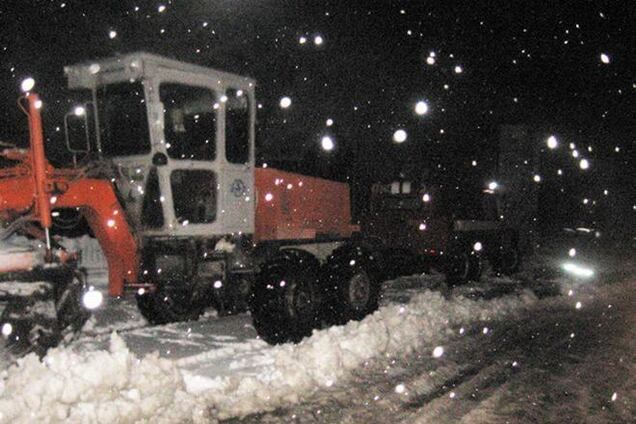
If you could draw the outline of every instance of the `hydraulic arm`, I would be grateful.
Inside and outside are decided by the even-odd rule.
[[[30,93],[25,96],[27,105],[24,109],[28,116],[30,132],[30,150],[8,149],[0,152],[0,156],[18,161],[17,165],[9,168],[0,169],[0,219],[22,225],[37,223],[42,227],[47,248],[50,254],[51,244],[49,230],[52,225],[51,210],[58,208],[77,208],[85,218],[103,250],[109,269],[109,293],[114,296],[122,296],[125,283],[136,283],[139,263],[137,244],[111,183],[106,180],[86,178],[83,169],[57,169],[51,166],[45,156],[42,126],[39,108],[39,100],[36,94]]]

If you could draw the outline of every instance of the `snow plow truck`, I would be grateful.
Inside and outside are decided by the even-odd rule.
[[[362,318],[377,308],[383,267],[380,256],[357,235],[359,228],[351,223],[349,186],[341,183],[273,169],[255,167],[255,81],[247,78],[146,53],[136,53],[65,67],[69,88],[86,93],[88,101],[74,108],[64,119],[67,148],[72,152],[72,166],[55,168],[46,158],[40,110],[43,104],[30,86],[19,103],[28,117],[30,136],[29,149],[4,144],[0,149],[4,165],[0,172],[0,300],[5,306],[0,318],[3,340],[14,355],[34,351],[41,355],[64,339],[73,337],[89,318],[91,309],[100,306],[103,294],[90,285],[78,264],[78,252],[69,252],[51,232],[57,216],[68,211],[82,215],[101,247],[108,265],[108,296],[134,295],[142,315],[153,324],[197,319],[208,306],[227,314],[249,309],[258,334],[269,343],[297,342],[319,327]]]

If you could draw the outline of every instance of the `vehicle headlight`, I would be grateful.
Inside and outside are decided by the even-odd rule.
[[[103,296],[101,292],[91,287],[90,289],[83,294],[82,298],[82,302],[85,308],[91,310],[98,308],[102,304],[103,300]]]
[[[590,267],[571,262],[564,262],[561,267],[565,272],[572,275],[576,277],[585,278],[589,278],[594,276],[594,270]]]

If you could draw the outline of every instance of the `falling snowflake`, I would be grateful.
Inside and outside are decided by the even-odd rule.
[[[333,140],[329,135],[328,137],[327,135],[322,137],[321,142],[321,146],[323,150],[327,151],[331,151],[334,149],[335,145]]]
[[[35,84],[35,80],[30,77],[26,77],[21,83],[21,88],[23,92],[28,92],[32,90],[34,88]]]
[[[281,108],[285,109],[290,107],[292,102],[290,98],[286,96],[281,98],[279,103]]]
[[[424,115],[428,112],[429,108],[428,104],[425,101],[421,100],[416,103],[415,107],[415,111],[417,115]]]
[[[402,143],[407,140],[407,135],[406,131],[402,129],[399,129],[395,131],[393,135],[393,140],[397,143]]]
[[[607,64],[611,63],[610,62],[610,57],[605,53],[601,53],[600,55],[600,59],[602,63]]]
[[[435,358],[440,358],[444,353],[444,349],[442,346],[438,346],[434,348],[432,352],[432,356]]]

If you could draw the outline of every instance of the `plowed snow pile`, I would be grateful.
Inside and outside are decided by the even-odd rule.
[[[24,358],[4,374],[0,389],[0,422],[57,422],[61,421],[84,422],[173,422],[181,420],[209,422],[211,418],[223,418],[268,410],[293,402],[320,389],[344,381],[352,370],[377,357],[407,354],[416,350],[432,352],[434,347],[450,337],[458,325],[478,321],[487,321],[521,313],[538,301],[530,291],[491,300],[471,300],[461,297],[446,299],[438,292],[426,291],[417,295],[406,305],[393,304],[382,308],[362,321],[318,331],[298,345],[284,345],[266,349],[271,362],[256,375],[240,375],[212,380],[215,376],[205,376],[215,383],[205,388],[187,389],[183,373],[175,361],[152,355],[139,359],[129,352],[122,340],[115,333],[111,337],[110,350],[75,353],[68,348],[52,350],[42,363],[33,355]]]

